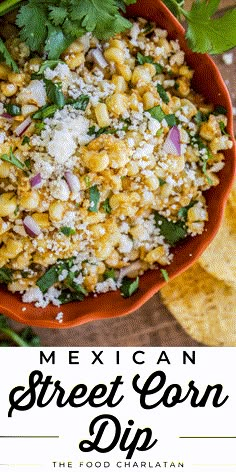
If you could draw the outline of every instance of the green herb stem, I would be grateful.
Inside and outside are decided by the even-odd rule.
[[[21,347],[27,347],[30,345],[22,339],[17,333],[13,331],[9,328],[3,328],[5,327],[1,328],[0,329],[1,333],[5,334],[8,337],[14,341],[14,343]]]
[[[6,0],[2,2],[1,1],[0,8],[0,16],[2,16],[12,10],[18,3],[22,3],[22,0]]]

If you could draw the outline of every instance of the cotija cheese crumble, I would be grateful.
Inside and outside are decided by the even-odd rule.
[[[58,306],[73,300],[82,300],[90,293],[95,294],[120,289],[123,296],[130,296],[138,289],[139,277],[146,270],[156,268],[168,279],[168,267],[173,257],[171,248],[184,238],[202,233],[208,217],[204,191],[219,184],[217,174],[225,164],[223,151],[233,146],[225,129],[227,124],[226,111],[222,106],[214,107],[204,102],[204,98],[191,89],[192,70],[186,64],[178,41],[168,40],[167,32],[140,18],[126,34],[120,34],[106,42],[99,41],[89,33],[74,42],[63,54],[60,61],[51,61],[38,56],[31,57],[28,47],[16,36],[7,40],[7,47],[19,66],[20,73],[13,72],[4,64],[0,64],[0,243],[0,280],[13,293],[20,292],[24,303],[34,303],[38,307],[44,307],[51,303]],[[62,320],[61,311],[57,319]]]

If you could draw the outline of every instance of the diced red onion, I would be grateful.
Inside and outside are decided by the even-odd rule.
[[[41,174],[39,173],[37,174],[31,178],[30,179],[30,184],[32,188],[34,188],[41,184],[42,180]]]
[[[117,283],[119,284],[125,276],[135,271],[139,270],[142,266],[142,262],[139,260],[136,261],[132,263],[128,266],[121,269],[119,275]]]
[[[162,150],[169,154],[174,154],[180,156],[181,154],[180,134],[180,132],[177,126],[173,126],[170,130],[168,134]]]
[[[32,121],[30,117],[27,117],[15,130],[15,134],[20,137],[21,136],[23,135],[30,125]]]
[[[64,175],[67,183],[72,193],[73,192],[79,192],[80,190],[80,182],[77,176],[75,175],[70,171],[66,171]]]
[[[107,67],[108,65],[108,64],[100,49],[98,48],[90,50],[89,54],[89,58],[94,62],[100,67],[103,69]]]
[[[13,116],[5,112],[0,115],[1,117],[11,121],[13,120]]]
[[[23,221],[24,228],[27,234],[32,237],[38,237],[41,232],[41,230],[39,226],[34,219],[30,216],[26,216]]]

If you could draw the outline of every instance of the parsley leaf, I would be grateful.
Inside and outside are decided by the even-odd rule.
[[[160,232],[160,233],[164,238],[167,243],[171,246],[175,246],[176,243],[183,239],[187,236],[187,231],[183,222],[179,221],[176,222],[170,221],[168,219],[161,215],[157,212],[155,212],[155,220],[157,228],[159,228]]]
[[[139,286],[139,278],[138,276],[135,280],[124,277],[120,289],[121,293],[125,299],[126,298],[127,298],[134,294],[137,290]]]
[[[11,56],[9,52],[1,38],[0,39],[0,61],[5,61],[8,66],[11,67],[14,72],[19,72],[18,66],[17,65]]]
[[[193,3],[190,11],[182,11],[188,23],[188,27],[186,36],[193,51],[202,53],[207,52],[211,54],[219,54],[229,49],[233,48],[236,44],[236,9],[232,9],[219,18],[212,18],[212,16],[215,12],[219,4],[220,0],[212,0],[208,1],[204,0],[198,0]]]
[[[88,209],[88,211],[93,212],[97,212],[98,210],[98,206],[100,198],[100,193],[98,189],[97,185],[93,185],[95,186],[90,187],[89,192],[90,205]]]
[[[167,104],[168,102],[169,104],[169,98],[165,90],[162,86],[161,84],[157,84],[157,86],[156,87],[160,97],[163,101],[163,102]]]
[[[12,149],[10,146],[9,156],[8,154],[4,154],[0,156],[0,160],[1,158],[2,160],[10,163],[14,165],[18,168],[22,170],[25,170],[25,164],[23,163],[19,160],[16,157],[13,153]]]

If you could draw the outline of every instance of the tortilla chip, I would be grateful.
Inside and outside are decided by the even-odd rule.
[[[167,284],[161,291],[161,295],[164,303],[189,335],[199,342],[211,346],[236,346],[236,288],[228,285],[209,274],[197,263],[180,276]]]
[[[213,241],[200,258],[198,262],[205,270],[215,277],[225,282],[230,285],[233,285],[236,289],[236,212],[231,205],[231,202],[228,202],[227,205],[223,222],[219,231]]]

